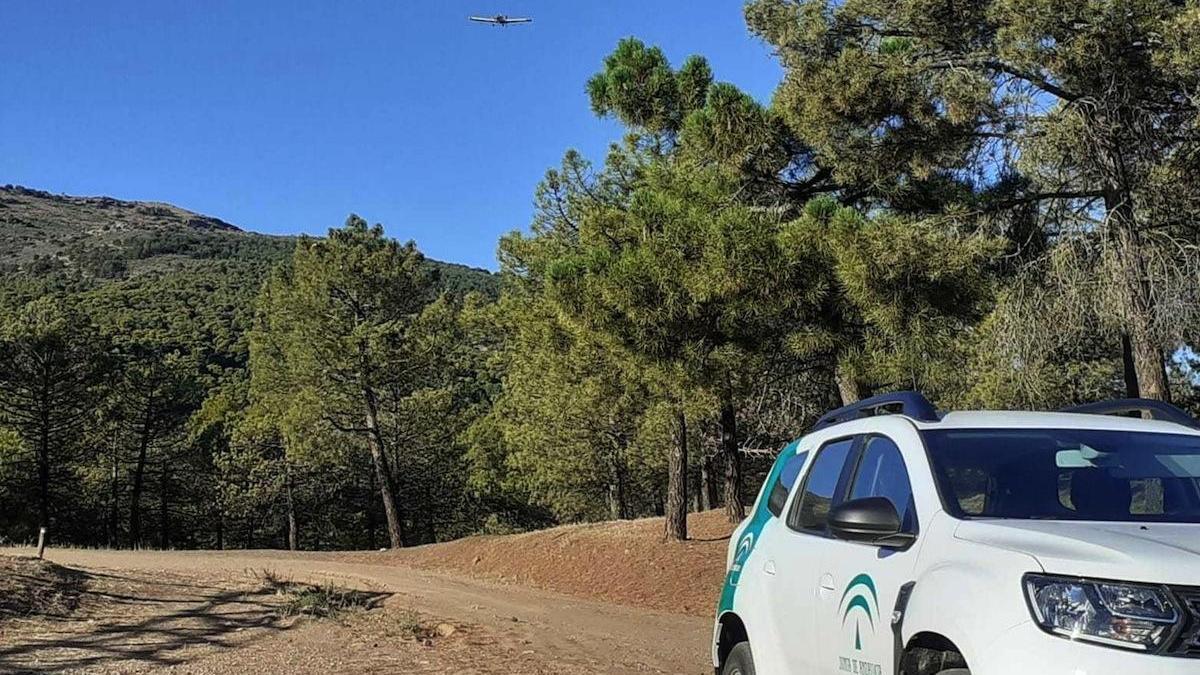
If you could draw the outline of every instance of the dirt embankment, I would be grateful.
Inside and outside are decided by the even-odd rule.
[[[32,616],[50,616],[61,617],[70,614],[77,606],[84,587],[84,575],[77,571],[31,557],[0,557],[0,620]]]
[[[721,511],[712,511],[689,515],[689,542],[667,542],[662,539],[662,518],[568,526],[517,535],[472,537],[452,542],[384,553],[338,554],[342,557],[378,564],[387,562],[494,581],[524,585],[573,596],[692,616],[712,616],[723,581],[727,542],[733,527]]]

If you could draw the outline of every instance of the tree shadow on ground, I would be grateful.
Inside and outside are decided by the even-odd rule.
[[[688,542],[706,543],[710,543],[724,541],[728,541],[731,537],[731,535],[726,535],[722,536],[705,538],[694,537],[689,537]]]
[[[18,644],[0,646],[0,672],[56,672],[69,669],[96,669],[106,666],[140,666],[169,667],[188,663],[217,650],[234,649],[267,638],[296,624],[294,612],[286,611],[290,600],[277,587],[267,582],[255,588],[234,589],[190,583],[172,583],[165,579],[99,574],[87,581],[106,581],[80,591],[83,605],[97,605],[107,611],[85,612],[69,617],[48,617],[34,634],[23,637],[17,632]],[[363,607],[378,607],[389,593],[362,594]],[[116,593],[111,586],[124,586]],[[139,593],[140,589],[156,591]]]

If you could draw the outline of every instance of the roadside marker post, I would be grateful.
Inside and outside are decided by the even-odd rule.
[[[39,530],[38,549],[38,559],[44,559],[45,542],[46,528],[41,526]]]

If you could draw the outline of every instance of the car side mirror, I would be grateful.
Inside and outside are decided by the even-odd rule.
[[[869,497],[844,502],[830,512],[828,523],[831,534],[837,539],[882,547],[902,549],[907,547],[915,541],[915,535],[903,531],[903,525],[897,509],[891,501],[884,497]]]

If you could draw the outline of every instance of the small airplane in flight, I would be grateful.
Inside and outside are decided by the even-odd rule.
[[[504,15],[497,15],[492,17],[474,16],[469,17],[470,21],[489,24],[496,26],[505,26],[515,24],[519,24],[532,23],[533,19],[524,17],[511,17]]]

